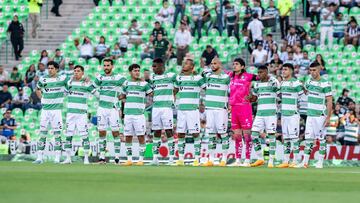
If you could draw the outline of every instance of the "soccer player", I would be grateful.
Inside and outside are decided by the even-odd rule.
[[[82,137],[84,152],[84,164],[89,164],[88,154],[90,149],[89,137],[88,135],[87,100],[91,94],[97,93],[95,87],[91,82],[87,82],[84,77],[84,67],[77,65],[74,69],[74,77],[68,81],[66,87],[68,94],[68,100],[67,109],[68,107],[66,122],[66,139],[65,144],[66,158],[63,164],[71,164],[71,158],[72,140],[77,130],[78,134]]]
[[[105,157],[106,145],[106,132],[107,128],[111,128],[112,133],[114,140],[115,162],[117,165],[119,162],[121,141],[120,140],[119,124],[120,120],[119,111],[120,108],[118,104],[119,97],[123,87],[126,81],[125,77],[118,74],[113,73],[113,60],[109,59],[104,59],[103,62],[104,73],[96,77],[95,81],[94,83],[100,94],[99,99],[99,106],[97,112],[97,116],[99,135],[99,146],[100,152],[99,159],[99,163],[102,164],[106,163]]]
[[[285,63],[282,68],[282,74],[283,80],[280,87],[281,99],[281,119],[282,133],[284,144],[284,156],[283,163],[276,167],[281,168],[295,167],[297,163],[296,162],[297,158],[298,160],[299,148],[300,116],[298,108],[298,103],[303,93],[303,86],[301,82],[293,77],[294,70],[294,66],[289,63]],[[294,157],[292,162],[289,166],[290,154],[293,150]]]
[[[252,81],[256,81],[256,76],[252,74],[246,72],[245,68],[245,64],[244,60],[240,58],[236,58],[233,62],[233,71],[228,73],[230,77],[230,96],[229,103],[231,107],[231,127],[234,134],[233,137],[235,141],[235,155],[236,161],[233,165],[238,166],[250,167],[250,159],[252,147],[251,133],[251,129],[253,121],[252,114],[252,108],[251,101],[255,98],[251,93],[251,87]],[[242,146],[242,138],[244,139],[245,147],[245,153],[246,157],[245,161],[241,164]],[[226,165],[226,157],[222,160],[221,165]]]
[[[200,92],[203,87],[204,89],[206,85],[203,76],[194,74],[194,61],[191,57],[187,57],[182,67],[181,73],[176,77],[175,88],[175,93],[178,93],[178,101],[177,122],[178,144],[179,159],[176,163],[177,166],[184,166],[185,139],[185,134],[188,133],[192,135],[194,139],[195,157],[193,164],[193,166],[199,166],[199,162],[201,146],[200,135],[199,137],[200,129],[200,115],[199,108]]]
[[[176,80],[176,74],[171,72],[165,73],[164,61],[160,58],[155,58],[153,62],[152,68],[154,73],[150,75],[150,85],[152,86],[154,95],[153,99],[152,118],[152,130],[154,131],[153,146],[153,161],[152,165],[158,165],[159,150],[161,143],[161,135],[163,129],[167,137],[168,146],[169,152],[169,165],[173,164],[173,160],[175,152],[175,145],[173,135],[173,112],[172,108],[174,101],[174,83]]]
[[[302,162],[296,167],[303,168],[307,168],[309,159],[313,146],[315,140],[318,139],[320,144],[319,151],[318,160],[315,167],[318,168],[323,168],[323,162],[326,151],[326,144],[325,140],[326,132],[326,127],[329,126],[332,113],[332,95],[331,86],[329,82],[320,76],[321,67],[319,63],[313,62],[310,66],[309,70],[311,77],[306,81],[304,86],[306,92],[308,96],[307,117],[305,131],[305,142],[304,157]]]
[[[206,126],[206,132],[209,136],[208,148],[209,152],[209,157],[208,161],[203,166],[213,166],[215,152],[217,144],[217,134],[219,134],[222,139],[227,146],[229,145],[229,139],[227,134],[228,124],[228,99],[230,79],[228,75],[223,71],[221,62],[218,58],[214,58],[211,63],[212,73],[205,76],[206,82],[205,100]],[[224,151],[223,156],[225,156],[222,160],[222,165],[226,165],[227,147],[225,147]]]
[[[48,133],[48,129],[49,123],[54,134],[55,140],[55,144],[54,148],[55,152],[55,158],[54,163],[60,163],[61,152],[62,148],[61,139],[61,132],[63,128],[62,113],[65,87],[68,80],[66,76],[62,75],[58,75],[59,66],[56,62],[50,61],[47,65],[49,74],[40,78],[38,82],[37,87],[36,93],[41,100],[42,105],[42,109],[40,117],[40,137],[38,142],[37,153],[37,159],[32,163],[39,164],[43,164],[43,154],[46,144],[46,137]]]
[[[124,109],[124,134],[126,141],[126,145],[127,161],[122,165],[127,166],[132,166],[132,142],[133,136],[137,136],[139,143],[139,159],[136,165],[140,166],[144,165],[143,160],[146,146],[145,141],[146,124],[144,112],[145,111],[146,97],[147,95],[152,94],[153,91],[150,86],[146,81],[142,81],[140,77],[140,66],[137,64],[131,64],[128,69],[132,80],[127,81],[124,90],[123,98],[126,98]]]
[[[277,116],[277,103],[276,101],[278,92],[280,89],[280,84],[278,80],[268,74],[268,70],[267,67],[262,65],[258,69],[258,76],[260,80],[255,83],[253,91],[255,96],[257,96],[258,103],[256,117],[255,117],[252,129],[252,137],[255,151],[257,155],[257,160],[250,166],[255,167],[260,166],[264,164],[264,160],[262,146],[260,142],[260,134],[264,129],[270,142],[268,168],[274,168],[273,162],[275,157],[276,143],[276,139],[275,132],[276,134]]]

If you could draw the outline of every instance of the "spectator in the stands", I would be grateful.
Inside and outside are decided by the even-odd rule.
[[[296,45],[296,46],[300,46],[300,38],[298,34],[297,35],[296,30],[294,26],[290,26],[289,32],[288,33],[285,39],[285,45],[290,46],[292,47]]]
[[[336,6],[334,3],[330,3],[327,7],[322,9],[321,12],[320,32],[320,38],[321,42],[320,43],[321,45],[325,45],[325,41],[327,38],[327,43],[328,47],[332,47],[333,41],[333,34],[334,30],[333,22],[335,18],[335,14]]]
[[[31,108],[39,110],[42,108],[41,101],[41,97],[40,99],[36,93],[36,91],[33,91],[30,96],[29,101],[30,99],[29,108]]]
[[[7,31],[8,32],[10,33],[10,40],[13,47],[14,54],[15,56],[15,60],[19,60],[20,56],[21,57],[23,56],[21,54],[24,47],[24,39],[23,41],[25,31],[23,26],[18,19],[18,15],[14,15],[13,19],[9,25]]]
[[[354,6],[354,1],[352,0],[340,0],[340,6],[343,7],[350,8]]]
[[[217,52],[211,45],[207,45],[205,50],[203,52],[201,56],[201,60],[204,60],[205,58],[204,64],[205,66],[209,66],[210,65],[212,60],[216,57],[220,57],[219,56]]]
[[[315,60],[320,66],[321,70],[320,68],[320,75],[328,74],[327,73],[325,66],[326,64],[321,54],[317,54]]]
[[[191,32],[190,22],[190,18],[186,15],[185,15],[181,18],[180,22],[182,23],[185,23],[187,25],[187,29]]]
[[[345,35],[346,30],[347,26],[347,21],[343,19],[343,14],[339,12],[338,14],[337,12],[336,18],[333,23],[334,25],[334,30],[333,37],[337,39],[338,41],[339,42]]]
[[[85,59],[87,60],[93,57],[94,55],[94,48],[89,37],[85,36],[82,44],[77,46],[78,50],[79,48],[80,53],[80,57]]]
[[[355,20],[351,20],[349,25],[345,33],[345,39],[344,41],[345,45],[352,44],[352,45],[357,47],[359,42],[360,32],[360,28]]]
[[[320,43],[320,34],[317,30],[317,26],[313,23],[310,23],[310,28],[308,32],[307,33],[306,40],[306,44],[317,45],[321,44]]]
[[[40,56],[39,62],[44,64],[46,67],[49,60],[48,54],[47,50],[42,50]]]
[[[250,23],[252,16],[253,15],[251,7],[249,5],[248,0],[242,0],[242,5],[244,10],[243,23],[244,23],[242,29],[242,30],[244,33],[244,35],[249,35],[247,34],[246,33],[248,28],[248,24]]]
[[[269,7],[265,9],[264,17],[269,18],[275,18],[275,22],[276,22],[279,20],[279,11],[275,6],[275,2],[272,0],[270,0],[269,5]],[[277,23],[275,23],[273,27],[272,28],[272,32],[276,32]]]
[[[266,35],[266,38],[263,44],[264,44],[264,50],[269,51],[267,52],[271,52],[272,48],[274,44],[277,44],[276,41],[273,40],[273,35],[270,33]]]
[[[294,53],[295,52],[292,51],[288,52],[288,57],[286,61],[284,61],[284,65],[285,63],[292,64],[294,67],[296,63],[296,61],[294,59]]]
[[[96,45],[95,50],[95,57],[99,60],[100,64],[104,58],[105,58],[108,53],[109,53],[110,49],[108,45],[106,45],[106,41],[104,36],[101,36],[99,39],[99,43]]]
[[[10,74],[9,83],[8,81],[9,86],[14,86],[18,88],[22,86],[22,76],[19,72],[17,67],[13,67],[12,72]]]
[[[11,114],[11,110],[6,110],[6,111],[3,115],[3,117],[0,123],[0,129],[2,129],[2,136],[6,137],[9,140],[13,139],[14,135],[15,137],[14,130],[15,130],[17,126],[16,122],[14,118],[12,118]]]
[[[62,3],[63,3],[62,0],[53,0],[53,6],[51,10],[52,13],[56,15],[54,16],[61,17],[60,13],[59,12],[59,8]]]
[[[56,49],[55,52],[55,54],[52,60],[59,64],[60,69],[63,70],[65,66],[65,59],[60,49]]]
[[[24,86],[26,86],[32,88],[32,82],[34,79],[36,75],[36,69],[34,64],[31,64],[25,74],[24,82]]]
[[[309,2],[308,0],[309,6],[309,10],[311,22],[317,25],[320,23],[320,14],[322,6],[322,1],[320,0],[310,0]],[[316,17],[316,22],[315,20]]]
[[[142,43],[143,43],[141,36],[143,33],[139,28],[136,18],[131,21],[131,25],[128,29],[127,33],[129,36],[129,43],[130,43],[136,46],[136,47]]]
[[[9,75],[7,71],[3,69],[5,68],[1,65],[0,66],[0,85],[2,85],[7,84],[7,83],[9,79]]]
[[[122,55],[123,55],[127,52],[129,41],[129,35],[128,37],[127,33],[122,33],[118,40],[118,42]]]
[[[348,107],[349,103],[354,101],[349,97],[349,91],[350,93],[349,89],[344,88],[340,97],[338,98],[337,103],[338,103],[342,106]]]
[[[31,36],[34,38],[36,38],[37,34],[37,28],[41,27],[40,26],[40,13],[43,2],[43,0],[28,0],[29,8],[29,17],[32,25]]]
[[[350,110],[340,119],[340,123],[341,123],[345,126],[344,141],[344,145],[355,146],[359,145],[359,129],[360,123],[358,119],[354,110]]]
[[[100,1],[102,0],[93,0],[93,1],[96,7],[97,6],[98,6]],[[108,0],[110,6],[112,6],[112,2],[115,0]],[[123,4],[124,6],[125,4],[125,0],[121,0]]]
[[[290,46],[283,46],[282,45],[281,50],[280,58],[283,62],[288,60],[288,53],[292,51],[292,47]]]
[[[216,1],[216,4],[214,9],[216,14],[216,18],[215,22],[214,27],[215,28],[219,31],[220,36],[222,36],[223,31],[224,27],[223,17],[224,9],[222,5],[221,5],[219,1]]]
[[[250,35],[252,40],[255,44],[256,45],[263,40],[263,31],[264,27],[262,22],[259,19],[259,17],[257,13],[253,14],[253,20],[248,24],[248,28],[246,28],[250,31]]]
[[[252,11],[253,14],[257,13],[259,17],[259,19],[261,19],[264,13],[264,9],[261,4],[261,1],[259,0],[253,0],[253,4]]]
[[[281,53],[279,49],[277,44],[273,43],[271,46],[270,50],[267,51],[268,55],[268,57],[267,61],[269,62],[274,59],[274,55],[277,54],[279,57]]]
[[[354,101],[350,101],[348,107],[349,110],[351,110],[355,111],[356,109],[356,103]]]
[[[268,65],[269,73],[274,75],[275,76],[279,75],[283,64],[283,61],[282,61],[277,53],[274,53],[273,58]]]
[[[122,51],[121,53],[120,47],[118,43],[116,43],[115,42],[114,47],[111,51],[111,56],[109,57],[113,60],[115,60],[121,57],[122,55]]]
[[[28,108],[29,104],[29,95],[27,95],[24,92],[23,88],[20,87],[18,90],[18,92],[14,97],[12,101],[11,108],[11,109],[18,108],[22,109],[23,113]]]
[[[153,59],[154,55],[154,43],[155,37],[151,34],[149,37],[149,41],[145,43],[145,47],[142,53],[140,54],[141,60],[145,60],[143,59],[148,58]]]
[[[192,22],[193,22],[194,26],[192,29],[192,36],[196,37],[195,36],[195,31],[197,31],[198,38],[198,42],[201,37],[201,32],[203,23],[202,22],[202,17],[204,13],[205,9],[203,5],[200,0],[195,0],[192,2],[194,2],[192,6],[191,4],[190,10]]]
[[[45,65],[42,63],[38,63],[38,69],[36,75],[40,78],[45,76],[48,75],[48,70],[47,70]]]
[[[3,85],[2,90],[0,92],[0,108],[5,108],[9,109],[11,104],[12,99],[12,95],[11,94],[8,90],[8,86],[7,85]]]
[[[206,33],[207,36],[208,34],[210,29],[213,28],[213,22],[210,11],[214,8],[211,8],[211,9],[206,5],[206,1],[203,1],[204,11],[203,15],[202,16],[202,24],[205,29]]]
[[[226,0],[223,2],[225,8],[224,11],[224,16],[226,24],[227,32],[228,36],[235,36],[236,40],[237,38],[238,43],[240,42],[239,29],[239,11],[237,6],[230,3],[230,1]]]
[[[162,23],[171,23],[173,21],[174,15],[174,9],[171,5],[170,7],[169,4],[168,0],[163,0],[162,6],[159,11],[155,17],[156,20]]]
[[[177,27],[176,26],[177,21],[179,13],[181,15],[180,19],[182,19],[185,13],[186,5],[186,4],[188,0],[174,0],[174,2],[173,2],[175,7],[174,18],[173,24],[173,28]]]
[[[254,66],[258,67],[265,64],[267,60],[267,51],[263,49],[263,45],[262,43],[258,43],[257,45],[257,49],[253,50],[253,51],[250,58],[250,65],[254,65]]]
[[[303,58],[297,61],[296,65],[296,69],[298,69],[298,72],[300,76],[305,76],[309,75],[309,68],[311,61],[308,57],[308,53],[307,51],[303,51],[302,54],[303,54]]]
[[[166,38],[167,34],[166,30],[162,27],[160,22],[158,21],[157,20],[154,24],[154,29],[152,31],[152,35],[156,38],[158,33],[162,33],[163,37]]]
[[[293,6],[293,1],[291,0],[279,0],[278,3],[278,7],[280,15],[280,23],[281,37],[283,40],[286,36],[289,29],[289,19],[291,12],[291,10]]]
[[[165,62],[166,62],[170,55],[171,48],[171,44],[167,39],[163,38],[162,34],[160,33],[158,33],[157,37],[154,41],[153,43],[154,47],[154,58],[160,58]]]
[[[186,28],[186,25],[183,23],[181,23],[180,28],[176,31],[174,41],[175,44],[177,49],[177,63],[178,65],[182,65],[183,60],[185,56],[189,51],[189,47],[192,41],[192,37],[190,33]]]
[[[294,53],[294,59],[296,62],[302,59],[303,57],[303,55],[302,50],[300,46],[295,46],[293,47]]]

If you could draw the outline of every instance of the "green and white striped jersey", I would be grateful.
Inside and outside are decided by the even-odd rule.
[[[358,133],[359,129],[359,125],[355,122],[352,123],[348,122],[347,122],[345,126],[344,141],[354,142],[358,142],[358,138],[359,134]]]
[[[331,87],[330,83],[326,80],[322,78],[318,81],[313,80],[311,77],[306,81],[304,86],[307,91],[308,98],[307,115],[310,116],[316,116],[327,115],[326,106],[326,97],[331,96],[332,96]]]
[[[42,96],[41,101],[43,110],[62,110],[63,108],[65,88],[68,80],[66,76],[62,75],[59,75],[55,77],[51,77],[47,75],[40,78],[37,84],[37,88],[41,90],[42,92]]]
[[[329,135],[336,136],[336,130],[337,128],[336,123],[338,122],[339,118],[337,115],[333,114],[332,114],[330,118],[330,123],[329,127],[326,128],[326,134]]]
[[[327,16],[330,12],[327,8],[323,8],[321,11],[320,18],[321,19],[320,24],[321,27],[329,27],[333,25],[333,22],[335,15],[333,11],[325,20],[325,16]]]
[[[211,73],[206,75],[205,79],[206,83],[205,100],[205,108],[214,109],[227,109],[228,105],[229,90],[230,78],[226,73],[223,72],[219,74]]]
[[[118,102],[118,95],[120,95],[125,83],[126,79],[126,78],[118,74],[116,74],[112,73],[112,74],[108,76],[104,74],[102,74],[97,77],[96,78],[94,83],[96,88],[98,88],[99,94],[100,94],[99,103],[99,107],[110,109],[113,108],[118,108],[117,104]]]
[[[126,99],[124,109],[124,114],[127,115],[140,115],[144,114],[146,102],[146,95],[152,92],[153,91],[150,86],[146,81],[142,81],[138,80],[140,81],[127,81],[123,90],[124,90],[124,94],[126,95]]]
[[[303,94],[303,90],[302,83],[298,80],[294,78],[289,79],[288,81],[284,80],[281,83],[280,89],[281,95],[281,112],[282,116],[291,116],[295,114],[299,113],[298,106],[298,101],[299,101],[302,94]]]
[[[161,75],[153,74],[151,74],[150,79],[150,84],[153,89],[154,94],[153,99],[153,108],[172,108],[172,106],[174,102],[174,97],[173,93],[174,87],[174,83],[176,80],[176,73],[172,73],[168,72],[170,73],[165,73]]]
[[[256,81],[254,84],[253,90],[253,94],[258,97],[258,99],[257,103],[258,103],[256,116],[272,116],[276,115],[277,111],[277,105],[276,98],[277,100],[277,95],[280,89],[280,85],[279,81],[275,78],[274,77],[270,77],[268,82]]]
[[[205,88],[206,87],[205,80],[201,75],[191,75],[187,76],[183,75],[179,75],[176,77],[176,81],[174,87],[179,89],[178,95],[178,110],[184,110],[182,111],[191,110],[195,110],[199,109],[200,95],[201,89]]]
[[[93,94],[96,90],[94,85],[90,82],[86,82],[82,79],[78,81],[69,80],[66,87],[68,94],[67,112],[69,113],[82,114],[86,114],[88,109],[87,101],[91,94]]]

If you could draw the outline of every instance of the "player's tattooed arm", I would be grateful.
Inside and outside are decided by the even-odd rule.
[[[326,99],[326,101],[327,115],[325,123],[325,127],[328,127],[330,124],[330,119],[332,114],[333,104],[333,100],[332,96],[327,96]]]

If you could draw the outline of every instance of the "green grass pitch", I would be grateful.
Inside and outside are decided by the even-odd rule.
[[[33,165],[29,163],[0,162],[0,201],[6,203],[18,202],[55,203],[75,202],[80,203],[98,203],[119,202],[126,203],[139,202],[143,203],[162,202],[170,203],[185,202],[219,202],[223,203],[232,202],[282,202],[286,203],[299,202],[327,202],[359,202],[360,194],[360,168],[289,169],[247,168],[224,168],[214,167],[210,168],[196,167],[173,167],[169,166],[153,167],[148,166],[140,167],[124,167],[112,165],[83,165],[79,164],[65,165],[55,165],[51,163],[40,165]]]

